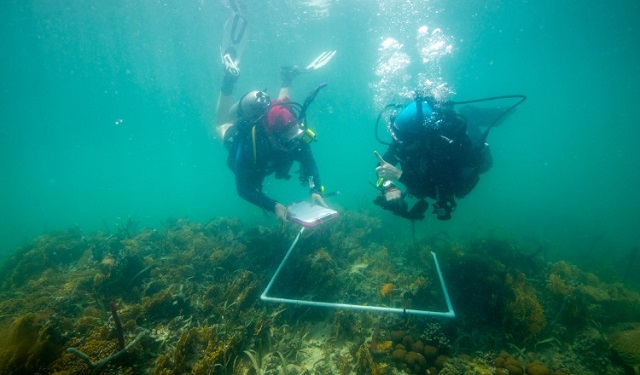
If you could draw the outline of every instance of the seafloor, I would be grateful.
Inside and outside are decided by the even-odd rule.
[[[404,245],[393,244],[378,219],[363,213],[345,213],[338,219],[303,234],[269,294],[299,300],[382,306],[435,311],[447,311],[431,252],[437,253],[457,317],[453,319],[262,302],[259,298],[298,232],[292,225],[283,232],[264,228],[248,228],[233,219],[217,219],[205,225],[184,220],[173,220],[160,229],[138,229],[132,220],[116,230],[87,234],[76,228],[63,232],[43,235],[5,261],[0,274],[0,374],[503,374],[576,374],[639,374],[640,358],[640,294],[629,288],[623,272],[604,275],[583,270],[567,261],[548,261],[546,249],[495,236],[459,242],[441,233]]]

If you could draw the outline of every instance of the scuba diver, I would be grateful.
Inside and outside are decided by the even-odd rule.
[[[274,212],[278,220],[283,222],[287,220],[287,209],[285,205],[265,195],[262,189],[263,180],[273,173],[276,179],[291,179],[289,172],[295,160],[300,163],[300,181],[309,188],[312,202],[327,208],[322,195],[323,189],[315,160],[311,151],[310,142],[315,139],[315,134],[306,127],[306,110],[317,94],[326,84],[319,85],[307,98],[302,105],[289,100],[292,81],[299,74],[313,71],[326,65],[335,55],[337,51],[324,51],[304,69],[296,66],[283,67],[281,72],[282,84],[278,98],[273,101],[265,91],[251,91],[246,93],[233,105],[231,96],[240,74],[239,62],[244,49],[249,28],[245,4],[239,0],[223,0],[223,4],[231,11],[224,28],[222,44],[220,46],[220,55],[225,74],[216,106],[216,116],[215,131],[217,136],[224,144],[229,153],[227,163],[235,175],[237,191],[241,197],[269,212]]]
[[[302,105],[291,101],[289,97],[292,80],[301,73],[311,71],[320,67],[327,63],[325,52],[305,68],[294,67],[283,67],[281,72],[282,84],[278,98],[273,101],[265,91],[251,91],[244,94],[236,103],[231,105],[231,96],[240,72],[236,64],[226,64],[224,55],[225,73],[216,108],[216,134],[229,152],[227,164],[234,173],[239,196],[269,212],[274,212],[278,220],[285,222],[287,218],[287,209],[285,205],[264,194],[262,187],[264,179],[272,174],[278,179],[291,179],[289,172],[295,160],[300,163],[300,182],[309,187],[312,203],[327,207],[322,195],[323,189],[315,160],[309,143],[315,139],[315,134],[306,127],[306,110],[317,94],[327,84],[321,84],[310,94]],[[330,51],[331,55],[330,59],[336,51]]]
[[[379,114],[376,126],[376,137],[378,141],[389,146],[385,154],[381,156],[375,151],[379,163],[375,170],[378,177],[377,189],[381,190],[374,203],[404,218],[414,221],[423,219],[428,206],[427,198],[434,199],[433,212],[439,220],[449,220],[457,205],[456,200],[464,197],[471,192],[478,182],[481,174],[489,170],[492,165],[492,159],[486,139],[491,128],[495,126],[527,98],[521,95],[511,95],[460,102],[438,102],[432,97],[417,95],[413,101],[405,106],[390,104]],[[458,104],[469,104],[484,101],[519,98],[518,102],[505,109],[464,107],[457,114],[453,107]],[[391,137],[391,142],[384,142],[378,136],[378,124],[388,109],[396,110],[387,123],[387,129]],[[419,200],[410,209],[405,199],[409,195]],[[396,186],[396,182],[402,183],[407,189],[403,192]],[[479,126],[487,127],[483,132]],[[468,114],[473,117],[468,117],[462,114]]]

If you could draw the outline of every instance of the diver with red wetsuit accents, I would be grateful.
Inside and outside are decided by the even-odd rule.
[[[231,105],[231,96],[239,74],[239,69],[225,69],[225,74],[216,110],[216,133],[229,152],[227,163],[235,175],[236,187],[240,197],[270,212],[274,212],[279,221],[287,221],[287,206],[266,195],[263,190],[263,182],[266,177],[272,175],[277,179],[290,179],[290,171],[295,161],[300,164],[299,182],[309,187],[312,203],[327,207],[322,195],[323,190],[316,162],[311,149],[310,143],[316,135],[305,126],[306,109],[323,85],[318,86],[303,106],[289,100],[289,93],[293,79],[302,72],[313,70],[308,67],[304,69],[294,66],[281,68],[282,85],[277,100],[272,100],[264,91],[251,91],[245,94],[235,103]]]
[[[283,67],[281,72],[282,84],[277,100],[272,100],[265,91],[251,91],[244,94],[236,103],[232,105],[232,95],[240,73],[239,62],[245,46],[249,22],[247,17],[245,4],[236,0],[228,0],[223,2],[231,12],[225,24],[220,52],[224,73],[222,84],[216,107],[215,134],[224,144],[228,152],[227,164],[234,174],[237,190],[239,196],[269,212],[274,212],[278,220],[283,222],[287,220],[287,209],[285,205],[266,195],[263,190],[263,182],[266,177],[273,174],[276,179],[291,179],[289,172],[294,162],[300,162],[300,181],[309,188],[312,203],[327,207],[322,196],[323,189],[316,164],[309,143],[315,139],[315,134],[306,125],[306,110],[317,94],[327,84],[321,84],[310,94],[302,105],[289,100],[289,92],[294,78],[300,74],[316,70],[327,64],[335,55],[336,51],[324,51],[304,68],[293,66]]]

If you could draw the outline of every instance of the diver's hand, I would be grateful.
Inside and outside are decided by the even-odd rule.
[[[397,180],[402,176],[402,171],[391,164],[386,162],[379,154],[376,150],[374,153],[378,159],[380,165],[375,169],[378,177],[385,180]]]
[[[313,204],[316,204],[321,206],[325,208],[328,208],[327,204],[325,203],[323,198],[320,194],[316,193],[312,193],[311,196],[311,200]]]
[[[300,67],[293,65],[295,66],[283,66],[281,69],[281,76],[282,86],[285,87],[290,87],[292,84],[293,79],[297,77],[303,71]]]
[[[275,210],[276,218],[284,224],[287,220],[287,207],[279,203],[275,203]]]

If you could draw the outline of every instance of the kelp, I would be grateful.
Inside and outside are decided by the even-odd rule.
[[[0,279],[0,373],[113,374],[140,373],[171,374],[337,373],[342,374],[382,374],[404,371],[410,373],[471,374],[497,372],[509,365],[538,370],[587,374],[613,372],[621,364],[605,348],[614,323],[640,321],[640,297],[610,274],[605,281],[566,262],[551,262],[539,248],[527,248],[509,239],[488,237],[462,243],[442,232],[400,244],[393,233],[387,232],[380,219],[361,212],[343,212],[339,218],[304,233],[273,291],[280,295],[302,299],[340,301],[389,306],[416,307],[442,301],[430,254],[437,252],[457,316],[454,321],[363,312],[265,304],[258,299],[298,231],[292,224],[285,228],[246,227],[235,219],[220,218],[204,224],[182,219],[169,221],[161,228],[139,228],[133,220],[122,224],[113,232],[82,233],[78,228],[42,235],[4,261]]]

